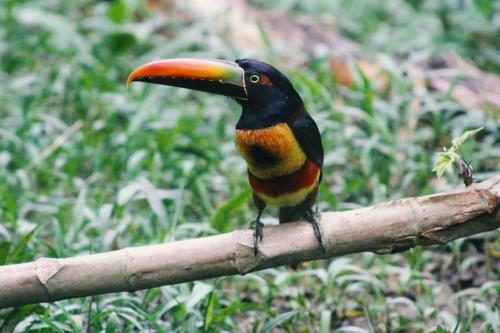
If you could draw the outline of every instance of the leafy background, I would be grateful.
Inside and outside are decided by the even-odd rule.
[[[124,79],[133,68],[152,59],[186,56],[201,56],[231,59],[250,56],[268,60],[275,51],[272,43],[260,50],[232,49],[210,24],[193,12],[187,17],[177,10],[159,10],[155,1],[124,0],[120,1],[2,0],[0,10],[0,264],[23,263],[43,256],[66,257],[207,235],[246,227],[255,213],[250,203],[244,163],[235,150],[233,139],[239,108],[228,99],[180,89],[139,85],[126,89]],[[500,332],[499,235],[498,231],[455,241],[445,246],[420,248],[396,255],[360,254],[304,264],[296,271],[285,268],[129,293],[120,293],[0,310],[0,326],[4,332],[156,331],[161,332],[224,331],[297,332]],[[439,180],[431,171],[436,152],[466,130],[483,126],[484,130],[464,145],[462,153],[475,168],[478,181],[499,172],[500,158],[500,118],[498,108],[475,112],[463,108],[449,93],[433,91],[418,93],[399,63],[392,59],[407,53],[429,56],[452,50],[492,73],[500,73],[500,3],[490,0],[402,1],[345,1],[249,0],[257,8],[272,8],[316,18],[332,15],[341,34],[363,44],[363,48],[388,74],[388,90],[380,91],[375,83],[361,74],[349,88],[338,85],[324,56],[311,56],[306,66],[295,67],[279,63],[300,92],[320,128],[326,149],[324,181],[319,193],[321,210],[351,209],[406,196],[428,194],[462,185],[455,174]],[[275,222],[271,210],[264,221]]]

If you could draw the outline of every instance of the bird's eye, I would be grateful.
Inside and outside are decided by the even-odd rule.
[[[250,82],[254,84],[258,83],[260,80],[260,79],[259,75],[254,74],[250,76]]]

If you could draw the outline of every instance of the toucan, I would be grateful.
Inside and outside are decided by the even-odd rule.
[[[258,211],[256,219],[252,222],[254,254],[257,255],[259,242],[263,237],[263,225],[260,220],[261,215],[267,204],[279,206],[279,223],[286,223],[305,219],[311,223],[315,234],[324,253],[326,246],[317,210],[313,209],[321,179],[324,153],[320,133],[314,120],[308,113],[300,96],[288,78],[272,65],[252,59],[240,59],[233,62],[223,60],[179,58],[154,61],[143,65],[134,70],[128,78],[127,85],[134,81],[158,84],[185,88],[228,96],[234,99],[241,107],[241,115],[236,125],[235,141],[237,149],[247,164],[248,179],[253,195],[253,200]]]

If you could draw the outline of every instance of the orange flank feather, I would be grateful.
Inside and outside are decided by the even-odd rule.
[[[271,204],[275,204],[281,206],[291,206],[296,205],[303,201],[312,190],[317,186],[320,175],[320,169],[315,163],[308,159],[302,167],[297,171],[289,175],[273,178],[275,179],[260,179],[253,175],[250,171],[248,172],[249,182],[254,193],[265,201]]]
[[[289,126],[285,123],[280,123],[274,126],[262,129],[240,130],[236,130],[236,145],[240,153],[247,162],[249,170],[253,175],[262,179],[271,179],[293,173],[300,169],[306,161],[306,156],[301,148]],[[277,163],[269,165],[260,165],[252,153],[252,149],[257,146],[269,153],[275,159]]]

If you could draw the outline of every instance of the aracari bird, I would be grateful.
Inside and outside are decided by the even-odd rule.
[[[287,77],[274,67],[264,62],[250,59],[241,59],[234,62],[209,59],[167,59],[152,62],[141,66],[132,72],[128,78],[127,83],[138,81],[186,88],[228,96],[233,98],[241,105],[242,113],[236,125],[236,147],[248,165],[248,178],[253,194],[254,203],[258,210],[257,217],[250,227],[253,231],[254,254],[257,254],[259,241],[263,239],[263,225],[260,221],[261,215],[267,204],[279,206],[279,223],[285,223],[305,219],[311,223],[324,253],[325,244],[318,216],[313,209],[322,175],[323,155],[323,148],[318,127],[306,110],[303,101]]]

